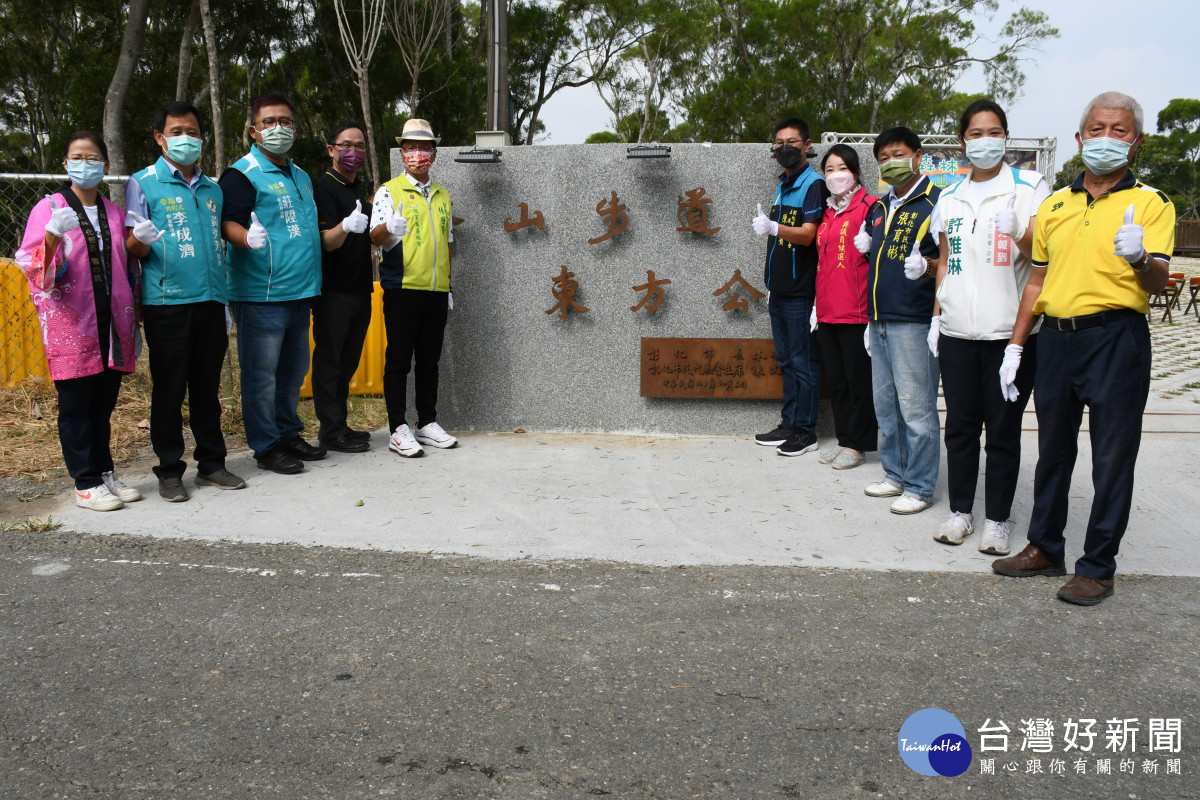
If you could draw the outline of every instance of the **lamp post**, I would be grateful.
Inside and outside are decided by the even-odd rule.
[[[507,18],[507,0],[484,0],[489,3],[488,26],[488,46],[487,69],[488,78],[487,129],[492,132],[509,132],[508,51]]]

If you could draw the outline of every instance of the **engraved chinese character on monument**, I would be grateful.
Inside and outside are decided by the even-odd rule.
[[[641,343],[641,396],[667,398],[778,399],[782,397],[782,376],[774,360],[774,342],[770,339],[678,338],[642,338]],[[745,353],[749,353],[751,363],[747,364]]]
[[[727,292],[733,290],[734,294],[723,304],[722,310],[748,312],[748,300],[737,291],[737,286],[743,289],[754,299],[764,299],[765,294],[757,290],[745,280],[739,269],[735,269],[733,276],[726,284],[713,292],[713,296],[718,297]]]
[[[706,188],[700,188],[686,191],[687,199],[678,195],[678,206],[677,217],[680,224],[676,231],[685,232],[695,232],[711,236],[720,231],[721,227],[709,228],[708,217],[709,207],[713,201],[706,196]]]
[[[656,312],[665,298],[666,290],[662,288],[672,282],[668,279],[657,279],[653,270],[647,270],[647,283],[631,287],[633,291],[646,293],[640,302],[630,308],[631,312],[636,312],[644,307],[651,314]]]
[[[627,207],[620,202],[617,194],[614,190],[611,194],[611,199],[607,201],[603,200],[597,204],[596,211],[601,217],[609,231],[599,237],[587,240],[589,244],[594,245],[612,238],[623,231],[629,224],[630,218],[625,212]]]
[[[522,202],[518,204],[521,211],[520,217],[515,223],[510,216],[504,220],[503,227],[506,232],[514,232],[527,227],[533,226],[540,230],[544,229],[544,218],[541,210],[536,210],[531,218],[529,214],[528,203]]]
[[[554,287],[552,293],[558,304],[544,312],[548,314],[559,313],[562,320],[567,319],[569,310],[574,310],[578,313],[587,313],[589,309],[574,301],[574,297],[579,287],[578,282],[574,280],[575,273],[568,271],[566,266],[562,265],[560,274],[553,278]]]

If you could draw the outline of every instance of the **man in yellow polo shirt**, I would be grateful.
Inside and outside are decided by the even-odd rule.
[[[1138,181],[1127,166],[1143,137],[1143,110],[1133,97],[1109,91],[1087,105],[1076,137],[1086,169],[1071,186],[1052,194],[1039,208],[1034,236],[1032,276],[1025,287],[1018,316],[999,376],[1007,399],[1016,399],[1015,377],[1023,344],[1038,313],[1046,315],[1038,345],[1035,385],[1040,444],[1027,546],[1018,555],[993,561],[993,571],[1005,576],[1065,575],[1065,537],[1070,487],[1084,405],[1088,406],[1092,452],[1094,497],[1081,559],[1076,561],[1074,577],[1057,592],[1060,600],[1092,606],[1113,594],[1116,557],[1129,517],[1142,420],[1149,389],[1152,353],[1147,319],[1148,295],[1165,287],[1174,243],[1175,209],[1165,194]]]

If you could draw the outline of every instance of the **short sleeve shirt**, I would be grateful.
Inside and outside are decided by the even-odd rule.
[[[322,249],[322,293],[356,294],[371,293],[373,288],[372,250],[369,229],[363,233],[347,233],[344,243],[333,251]],[[315,182],[313,192],[318,214],[318,227],[323,232],[341,225],[344,219],[354,211],[356,202],[364,209],[368,204],[362,195],[359,181],[348,182],[344,177],[329,169]]]

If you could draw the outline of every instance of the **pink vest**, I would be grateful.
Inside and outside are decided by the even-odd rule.
[[[108,368],[127,373],[134,372],[135,290],[128,273],[125,245],[125,212],[112,202],[102,197],[111,239],[111,309],[119,342],[111,342],[112,331],[98,332],[91,268],[84,235],[79,228],[69,231],[47,266],[44,243],[45,227],[51,212],[49,201],[45,197],[33,207],[16,260],[27,276],[32,300],[38,312],[44,347],[52,379],[59,380],[95,375],[103,371],[98,335],[110,336]],[[56,273],[63,262],[63,252],[69,239],[70,245],[65,274],[53,279],[50,290],[43,290],[46,273]],[[123,357],[123,366],[113,365],[112,353],[118,346]],[[60,192],[52,196],[59,208],[68,205]]]

